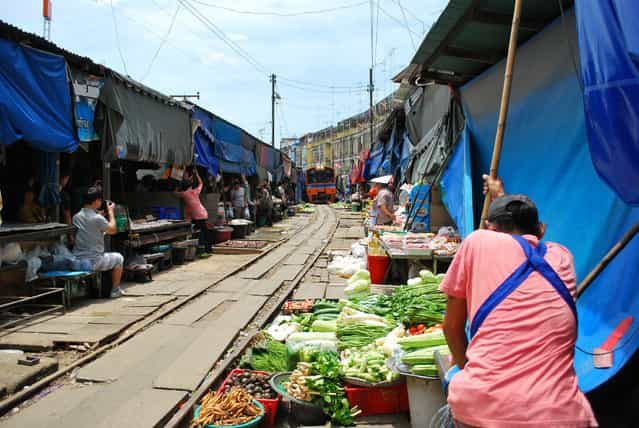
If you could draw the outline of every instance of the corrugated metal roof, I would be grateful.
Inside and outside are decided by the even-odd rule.
[[[448,4],[421,44],[409,65],[393,79],[398,83],[407,80],[412,84],[417,77],[424,81],[434,81],[459,85],[465,83],[505,57],[507,53],[514,4],[513,0],[450,0]],[[561,14],[562,7],[565,11],[572,6],[574,0],[523,0],[519,31],[518,44],[524,43],[541,30]]]

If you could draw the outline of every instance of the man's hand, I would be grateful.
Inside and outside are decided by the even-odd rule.
[[[505,195],[503,183],[501,179],[497,177],[493,178],[490,176],[485,174],[481,176],[484,181],[483,190],[484,195],[490,194],[490,198],[493,200],[500,197]]]
[[[107,211],[110,217],[113,217],[114,215],[114,211],[115,205],[113,202],[109,201],[107,203]]]

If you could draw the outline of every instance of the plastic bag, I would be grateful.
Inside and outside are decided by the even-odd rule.
[[[4,248],[0,247],[1,259],[6,263],[10,264],[14,264],[18,263],[23,256],[22,248],[19,243],[12,242],[3,247]]]

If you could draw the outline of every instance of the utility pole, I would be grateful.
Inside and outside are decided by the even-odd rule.
[[[50,40],[51,36],[51,31],[52,9],[52,5],[50,0],[43,0],[43,36],[46,40]]]
[[[374,116],[373,95],[374,91],[373,74],[373,69],[372,66],[369,70],[369,88],[368,86],[369,94],[369,100],[370,122],[370,147],[372,150],[374,139]]]
[[[272,147],[275,147],[275,114],[276,92],[275,88],[276,82],[276,76],[275,74],[271,74],[270,78],[272,85],[272,119],[271,123],[272,127],[271,132],[271,139]]]

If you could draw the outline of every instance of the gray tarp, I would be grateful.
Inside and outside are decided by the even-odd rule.
[[[119,159],[186,165],[191,164],[193,157],[193,143],[191,137],[191,125],[189,111],[173,100],[116,74],[106,76],[100,95],[98,109],[96,115],[103,142],[102,153],[103,160],[108,161]]]
[[[405,104],[406,125],[412,144],[415,145],[429,132],[449,109],[451,94],[450,89],[444,85],[432,85],[424,87],[418,88],[407,100]]]

